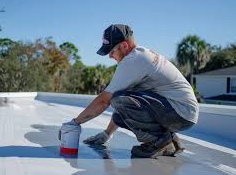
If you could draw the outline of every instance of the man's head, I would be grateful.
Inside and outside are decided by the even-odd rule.
[[[104,31],[103,38],[103,44],[101,48],[97,51],[98,54],[104,56],[108,54],[110,58],[113,58],[118,62],[122,60],[135,46],[133,35],[133,31],[132,30],[129,26],[120,24],[115,24],[110,26]]]

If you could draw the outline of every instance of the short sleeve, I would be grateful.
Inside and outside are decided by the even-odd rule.
[[[121,90],[128,88],[132,84],[140,82],[144,76],[145,77],[147,75],[150,68],[150,65],[148,60],[142,57],[132,57],[124,60],[118,65],[116,70],[111,80],[109,85],[106,87],[105,91],[112,93]]]

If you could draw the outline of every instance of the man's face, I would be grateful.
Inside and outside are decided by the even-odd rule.
[[[124,47],[123,48],[124,43],[123,42],[118,44],[110,51],[109,56],[109,58],[111,58],[117,61],[118,64],[126,55],[125,52],[126,54],[126,51]]]

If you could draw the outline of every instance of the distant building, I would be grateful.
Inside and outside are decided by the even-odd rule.
[[[225,68],[207,72],[206,73],[198,74],[193,76],[193,81],[196,86],[197,91],[201,94],[204,99],[206,99],[206,102],[214,103],[231,104],[236,104],[236,66],[233,67]]]

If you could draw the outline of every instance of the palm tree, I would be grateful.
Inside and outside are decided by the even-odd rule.
[[[178,44],[177,49],[177,60],[180,66],[185,66],[183,65],[189,64],[190,66],[190,70],[189,74],[190,80],[190,84],[192,84],[192,74],[199,71],[199,69],[203,68],[210,57],[210,45],[206,43],[206,42],[195,35],[189,35],[182,39],[182,41]]]

